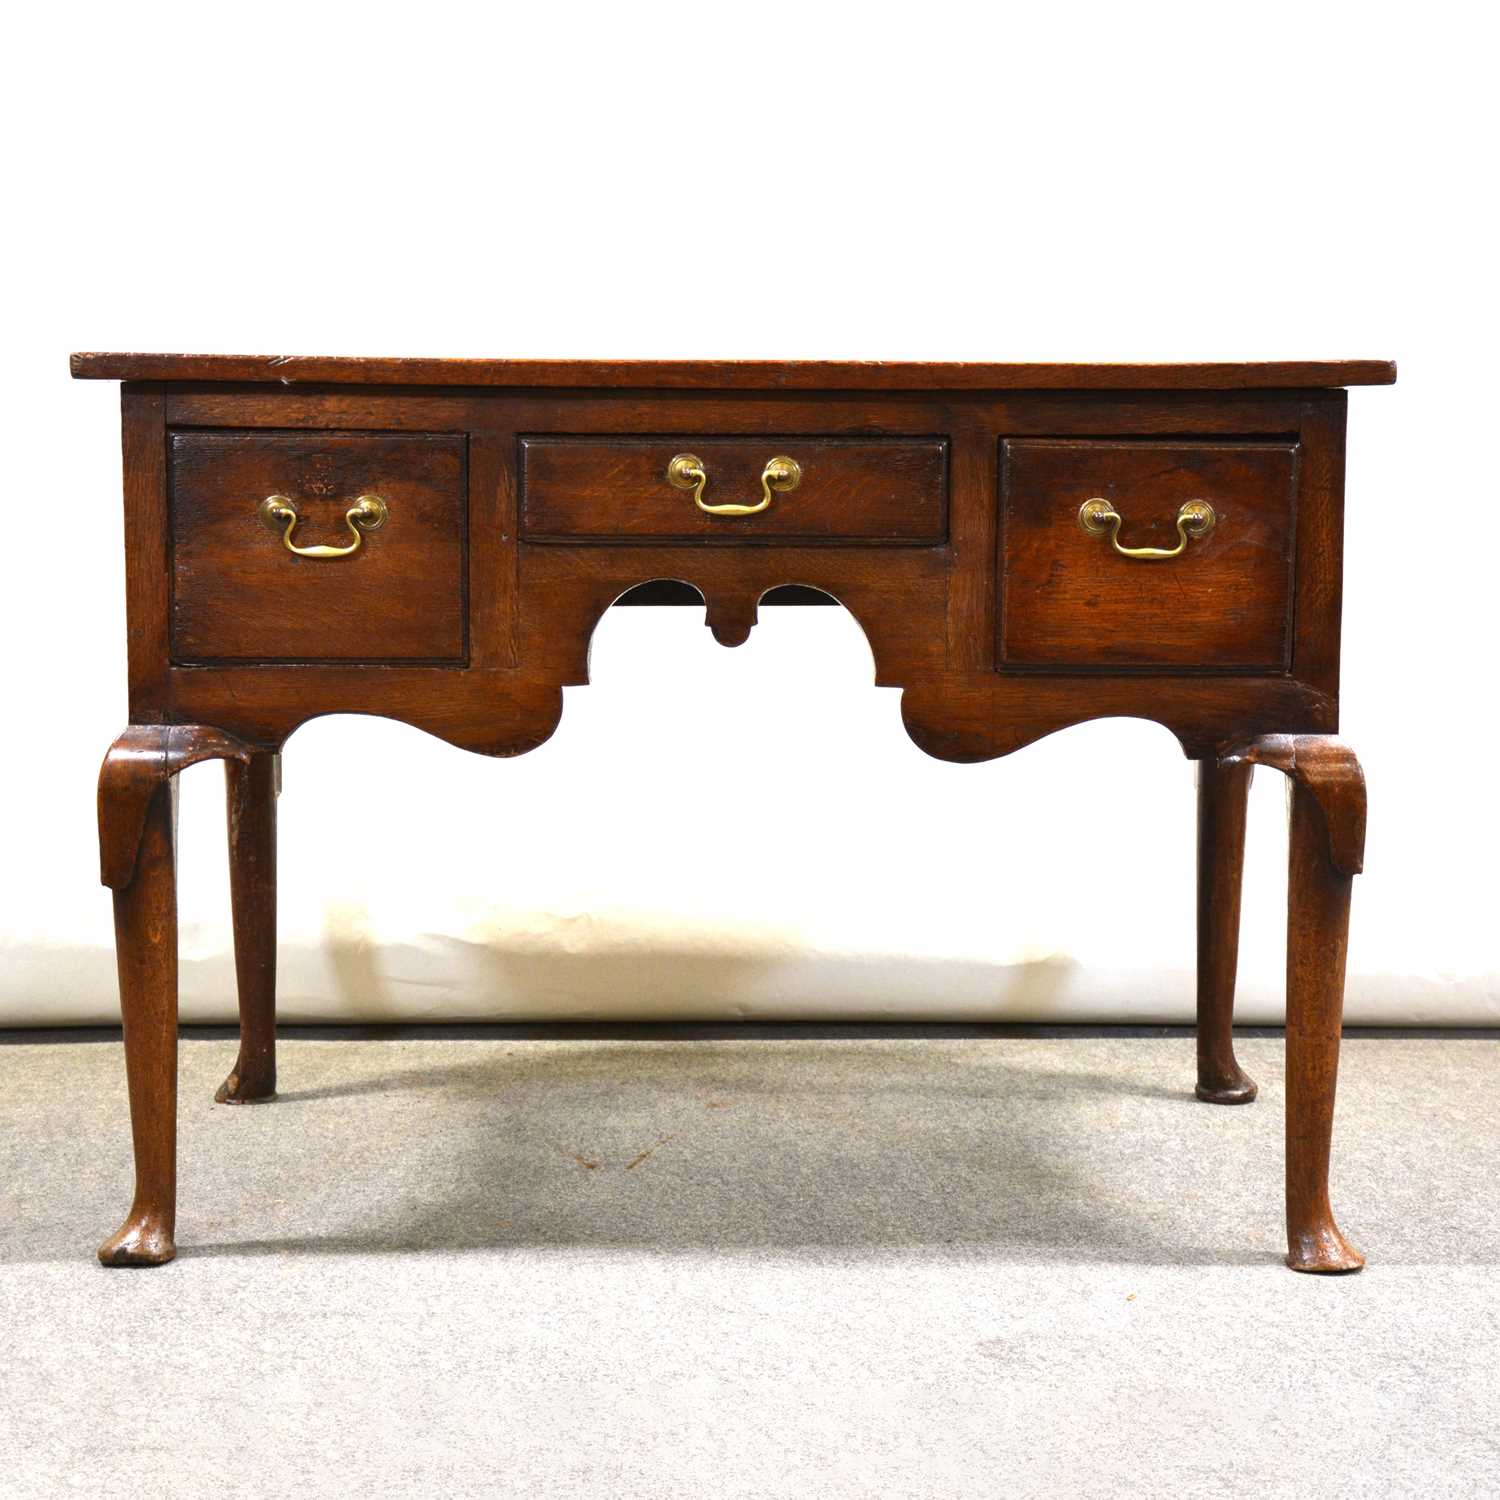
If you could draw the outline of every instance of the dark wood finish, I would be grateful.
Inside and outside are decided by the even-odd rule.
[[[191,765],[214,759],[247,761],[252,753],[244,743],[218,730],[199,725],[147,725],[129,725],[113,743],[100,770],[97,805],[101,858],[101,883],[119,892],[132,880],[149,804],[160,784]]]
[[[946,442],[890,439],[855,440],[784,435],[751,439],[727,439],[690,433],[661,438],[522,437],[521,442],[521,534],[525,539],[672,540],[710,544],[806,540],[941,543],[945,532]],[[774,496],[768,509],[750,516],[707,515],[696,506],[691,492],[670,485],[665,474],[672,457],[687,452],[703,461],[708,478],[703,503],[755,505],[765,498],[760,476],[769,460],[785,453],[802,468],[797,488]]]
[[[1331,387],[1392,384],[1397,376],[1394,362],[1377,360],[1191,363],[948,363],[860,361],[637,361],[378,358],[328,356],[202,355],[92,352],[71,355],[73,377],[135,381],[184,381],[489,387],[786,390],[994,390],[1019,389],[1216,390]]]
[[[995,673],[997,593],[995,469],[998,441],[1013,434],[1118,437],[1194,433],[1300,437],[1304,474],[1330,476],[1337,467],[1315,448],[1342,441],[1343,392],[1153,393],[1125,398],[1071,392],[915,399],[878,392],[826,396],[696,393],[515,395],[474,391],[438,395],[383,390],[167,389],[164,416],[175,432],[198,426],[265,431],[446,431],[467,434],[471,454],[487,453],[485,478],[474,459],[470,524],[471,642],[468,672],[441,666],[392,666],[379,673],[329,665],[316,674],[317,693],[300,665],[161,667],[132,659],[132,674],[165,676],[151,712],[185,723],[214,723],[272,749],[313,712],[388,713],[483,754],[521,754],[550,735],[559,705],[555,687],[587,681],[587,634],[610,601],[642,582],[676,579],[705,598],[721,640],[743,639],[763,593],[784,583],[816,588],[845,603],[870,638],[880,684],[907,688],[902,710],[914,738],[935,755],[966,761],[1004,753],[1060,727],[1104,714],[1141,712],[1165,724],[1195,756],[1244,733],[1246,705],[1260,704],[1267,724],[1303,733],[1336,729],[1337,656],[1295,645],[1288,675],[1236,683],[1219,674],[1184,688],[1158,676],[1136,687],[1090,676],[1033,672],[1026,683]],[[516,544],[515,452],[519,435],[579,432],[622,435],[703,430],[761,436],[848,434],[950,438],[949,542],[939,549],[781,546],[753,549]],[[1339,563],[1303,537],[1336,546],[1339,496],[1325,481],[1301,485],[1296,562],[1297,643],[1337,636],[1337,594],[1325,584]],[[127,536],[150,523],[127,514]]]
[[[199,383],[165,386],[164,419],[173,429],[208,428],[411,431],[512,434],[575,433],[634,435],[692,431],[722,435],[811,437],[831,433],[924,437],[946,433],[957,442],[1002,437],[1268,437],[1285,437],[1308,425],[1308,407],[1344,406],[1344,391],[1245,390],[1215,393],[1187,390],[1145,392],[1128,396],[1075,390],[976,393],[873,391],[814,393],[750,391],[494,391],[313,385],[287,388]],[[988,439],[979,448],[992,466],[996,449]],[[130,386],[126,389],[161,391],[161,387]]]
[[[1129,714],[1163,724],[1199,762],[1199,1096],[1229,1103],[1252,1097],[1230,1045],[1246,789],[1253,764],[1275,766],[1294,781],[1289,962],[1289,1258],[1300,1269],[1344,1269],[1358,1262],[1333,1225],[1326,1188],[1349,886],[1361,858],[1365,799],[1356,761],[1337,740],[1345,384],[1389,382],[1395,368],[1376,362],[1215,366],[777,365],[289,360],[178,356],[75,356],[76,374],[128,378],[123,398],[131,722],[101,773],[101,873],[118,894],[122,989],[140,1187],[130,1221],[105,1252],[112,1263],[166,1259],[172,1238],[170,1024],[175,1008],[168,786],[181,766],[213,756],[228,762],[241,1054],[219,1097],[235,1103],[274,1091],[275,755],[298,725],[322,713],[385,714],[486,755],[523,754],[557,727],[566,687],[587,683],[590,636],[605,610],[643,588],[702,603],[705,624],[725,646],[746,640],[762,603],[796,595],[840,601],[866,631],[878,684],[901,689],[906,731],[928,753],[957,762],[990,759],[1089,718]],[[343,539],[342,511],[367,490],[391,504],[391,521],[349,559],[294,559],[254,515],[266,493],[290,493],[305,509],[299,540]],[[781,452],[804,464],[804,484],[743,523],[701,517],[656,472],[683,449],[710,460],[709,502],[756,500],[760,466]],[[1220,514],[1216,531],[1170,562],[1131,563],[1077,528],[1076,507],[1096,493],[1120,505],[1126,545],[1171,542],[1180,500],[1206,497]]]
[[[1096,718],[1138,717],[1159,723],[1176,736],[1189,759],[1205,758],[1242,731],[1247,703],[1254,703],[1256,715],[1311,733],[1332,733],[1338,727],[1337,702],[1306,683],[1287,678],[1247,676],[1237,681],[1208,677],[1133,674],[1128,677],[1026,674],[946,676],[920,680],[905,689],[901,704],[904,724],[914,743],[938,759],[974,763],[1012,752],[1061,729]]]
[[[166,679],[170,654],[168,643],[171,579],[168,561],[169,530],[164,425],[165,396],[160,386],[122,389],[123,480],[125,508],[126,615],[129,665],[128,696],[131,723],[159,723],[167,696]]]
[[[1333,1215],[1328,1184],[1339,1055],[1352,878],[1335,866],[1329,856],[1327,833],[1316,798],[1301,781],[1294,783],[1291,797],[1288,917],[1286,1061],[1286,1205],[1289,1266],[1296,1271],[1333,1273],[1360,1270],[1365,1259],[1344,1237]]]
[[[99,1257],[106,1266],[159,1266],[177,1254],[174,1236],[177,1231],[177,780],[159,782],[147,801],[138,852],[129,881],[114,892],[114,945],[120,979],[120,1015],[124,1023],[124,1072],[130,1093],[130,1133],[135,1151],[135,1195],[122,1225],[99,1248]]]
[[[121,1227],[98,1248],[98,1257],[105,1266],[155,1265],[175,1257],[178,952],[175,857],[177,799],[175,778],[158,782],[147,799],[135,860],[128,881],[114,891],[116,949],[136,1179],[132,1204]]]
[[[176,662],[308,660],[463,660],[465,653],[464,560],[467,530],[464,439],[456,435],[325,433],[313,436],[235,431],[172,433],[170,440],[173,605],[171,643]],[[294,544],[349,547],[353,539],[343,518],[350,506],[367,492],[386,501],[390,516],[346,558],[294,557],[256,514],[260,502],[274,493],[291,498],[300,513]]]
[[[1025,440],[1005,442],[1002,472],[1003,557],[1001,660],[1006,665],[1062,667],[1129,667],[1285,671],[1289,656],[1292,546],[1297,449],[1291,444],[1057,442]],[[1164,561],[1120,557],[1107,536],[1087,534],[1078,523],[1080,506],[1093,497],[1107,500],[1122,517],[1121,547],[1170,549],[1179,543],[1176,516],[1183,501],[1203,499],[1218,517],[1209,535],[1191,540],[1182,556]]]
[[[189,765],[217,757],[244,766],[252,758],[247,746],[215,729],[193,725],[130,725],[118,738],[104,759],[97,788],[102,882],[113,890],[119,984],[136,1174],[135,1198],[123,1224],[97,1251],[107,1266],[162,1264],[175,1256],[175,1234],[178,960],[175,858],[177,774]]]
[[[1351,749],[1334,738],[1271,736],[1227,753],[1222,764],[1267,764],[1283,771],[1291,780],[1287,968],[1287,1024],[1286,1191],[1288,1265],[1299,1271],[1333,1273],[1359,1270],[1365,1260],[1343,1237],[1332,1212],[1328,1182],[1338,1065],[1352,877],[1362,869],[1366,818],[1366,793],[1363,772]]]
[[[1293,657],[1296,675],[1333,695],[1337,695],[1341,632],[1346,400],[1306,402],[1298,421],[1301,435],[1298,486],[1297,544],[1298,565],[1296,584]]]
[[[616,599],[612,607],[659,606],[703,607],[703,596],[691,585],[668,579],[636,585]],[[760,600],[760,604],[804,606],[838,606],[839,600],[819,590],[801,585],[781,585],[771,590]]]
[[[1299,1271],[1340,1272],[1360,1269],[1364,1258],[1344,1238],[1333,1216],[1328,1182],[1339,1051],[1352,879],[1331,862],[1327,831],[1315,796],[1301,780],[1294,782],[1291,800],[1287,976],[1287,1076],[1286,1143],[1288,1265]]]
[[[1198,762],[1197,889],[1197,1098],[1206,1102],[1229,1105],[1253,1102],[1258,1086],[1241,1069],[1234,1054],[1232,1031],[1239,938],[1242,877],[1247,801],[1254,766],[1246,761],[1222,765],[1211,760]]]
[[[280,756],[257,752],[244,761],[225,760],[229,864],[241,1039],[235,1065],[215,1095],[216,1102],[227,1104],[255,1103],[274,1098],[276,1087],[275,1043],[277,894],[276,847],[276,802],[280,789]]]
[[[1246,744],[1224,751],[1220,762],[1226,766],[1238,763],[1268,766],[1281,771],[1314,798],[1323,814],[1331,862],[1340,873],[1351,876],[1362,872],[1367,818],[1366,779],[1353,751],[1332,737],[1268,734]]]

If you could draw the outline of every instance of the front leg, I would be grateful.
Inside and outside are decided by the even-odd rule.
[[[240,1025],[239,1049],[235,1065],[214,1096],[217,1102],[232,1105],[274,1099],[276,1088],[275,1026],[276,990],[276,802],[280,785],[280,756],[257,751],[247,761],[225,760],[230,878]]]
[[[175,1256],[178,956],[175,861],[176,781],[170,778],[157,785],[149,798],[132,878],[114,893],[116,948],[136,1178],[133,1202],[124,1223],[97,1251],[105,1266],[152,1265],[168,1262]]]
[[[1364,775],[1353,752],[1336,739],[1313,736],[1265,737],[1226,758],[1274,766],[1290,778],[1290,829],[1287,976],[1286,1206],[1289,1266],[1298,1271],[1329,1273],[1357,1271],[1364,1259],[1345,1239],[1333,1216],[1328,1180],[1339,1055],[1352,879],[1362,868],[1366,805]]]
[[[187,765],[209,758],[249,759],[250,748],[231,737],[204,727],[147,725],[129,727],[112,746],[101,769],[98,798],[102,882],[113,890],[125,1057],[135,1163],[135,1194],[124,1224],[98,1250],[99,1259],[107,1266],[158,1265],[175,1256],[178,953],[175,862],[176,774]]]

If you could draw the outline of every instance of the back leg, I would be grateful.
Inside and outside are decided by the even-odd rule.
[[[280,755],[255,751],[246,762],[225,761],[231,894],[240,1023],[240,1046],[235,1066],[214,1096],[218,1103],[238,1104],[272,1100],[276,1090],[275,1027],[276,991],[276,801],[280,787]]]
[[[1240,1069],[1234,1053],[1232,1032],[1239,938],[1242,875],[1247,803],[1253,768],[1247,761],[1224,764],[1208,760],[1198,762],[1197,895],[1197,1098],[1217,1104],[1244,1104],[1256,1098],[1257,1085]]]

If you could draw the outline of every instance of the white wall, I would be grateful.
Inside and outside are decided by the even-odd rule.
[[[1458,5],[1040,6],[333,6],[34,8],[15,36],[3,124],[10,149],[5,381],[3,851],[0,867],[0,1025],[104,1020],[116,1015],[107,894],[97,885],[92,788],[99,758],[126,718],[116,389],[66,379],[70,349],[403,354],[1043,359],[1397,357],[1401,384],[1351,394],[1344,723],[1371,781],[1368,873],[1357,885],[1348,1014],[1350,1021],[1492,1023],[1500,1019],[1500,944],[1492,917],[1495,498],[1494,119],[1489,55]],[[319,720],[291,740],[282,808],[283,1013],[288,1019],[692,1015],[1187,1019],[1192,997],[1192,771],[1165,730],[1137,721],[1085,725],[981,768],[937,764],[909,745],[855,623],[840,610],[766,610],[748,646],[725,652],[687,609],[614,611],[596,634],[593,687],[571,690],[556,738],[521,761],[487,762],[389,721]],[[220,772],[205,766],[184,776],[181,848],[185,1017],[232,1015]],[[1285,845],[1279,777],[1263,772],[1252,801],[1240,1014],[1279,1018]]]

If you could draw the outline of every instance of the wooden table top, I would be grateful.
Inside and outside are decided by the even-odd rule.
[[[983,363],[945,362],[701,360],[446,359],[279,355],[275,356],[91,352],[72,354],[70,364],[74,378],[140,381],[231,382],[523,388],[621,388],[761,390],[991,391],[1036,389],[1113,390],[1232,390],[1339,387],[1392,384],[1396,378],[1395,362],[1380,360],[1172,363]]]

